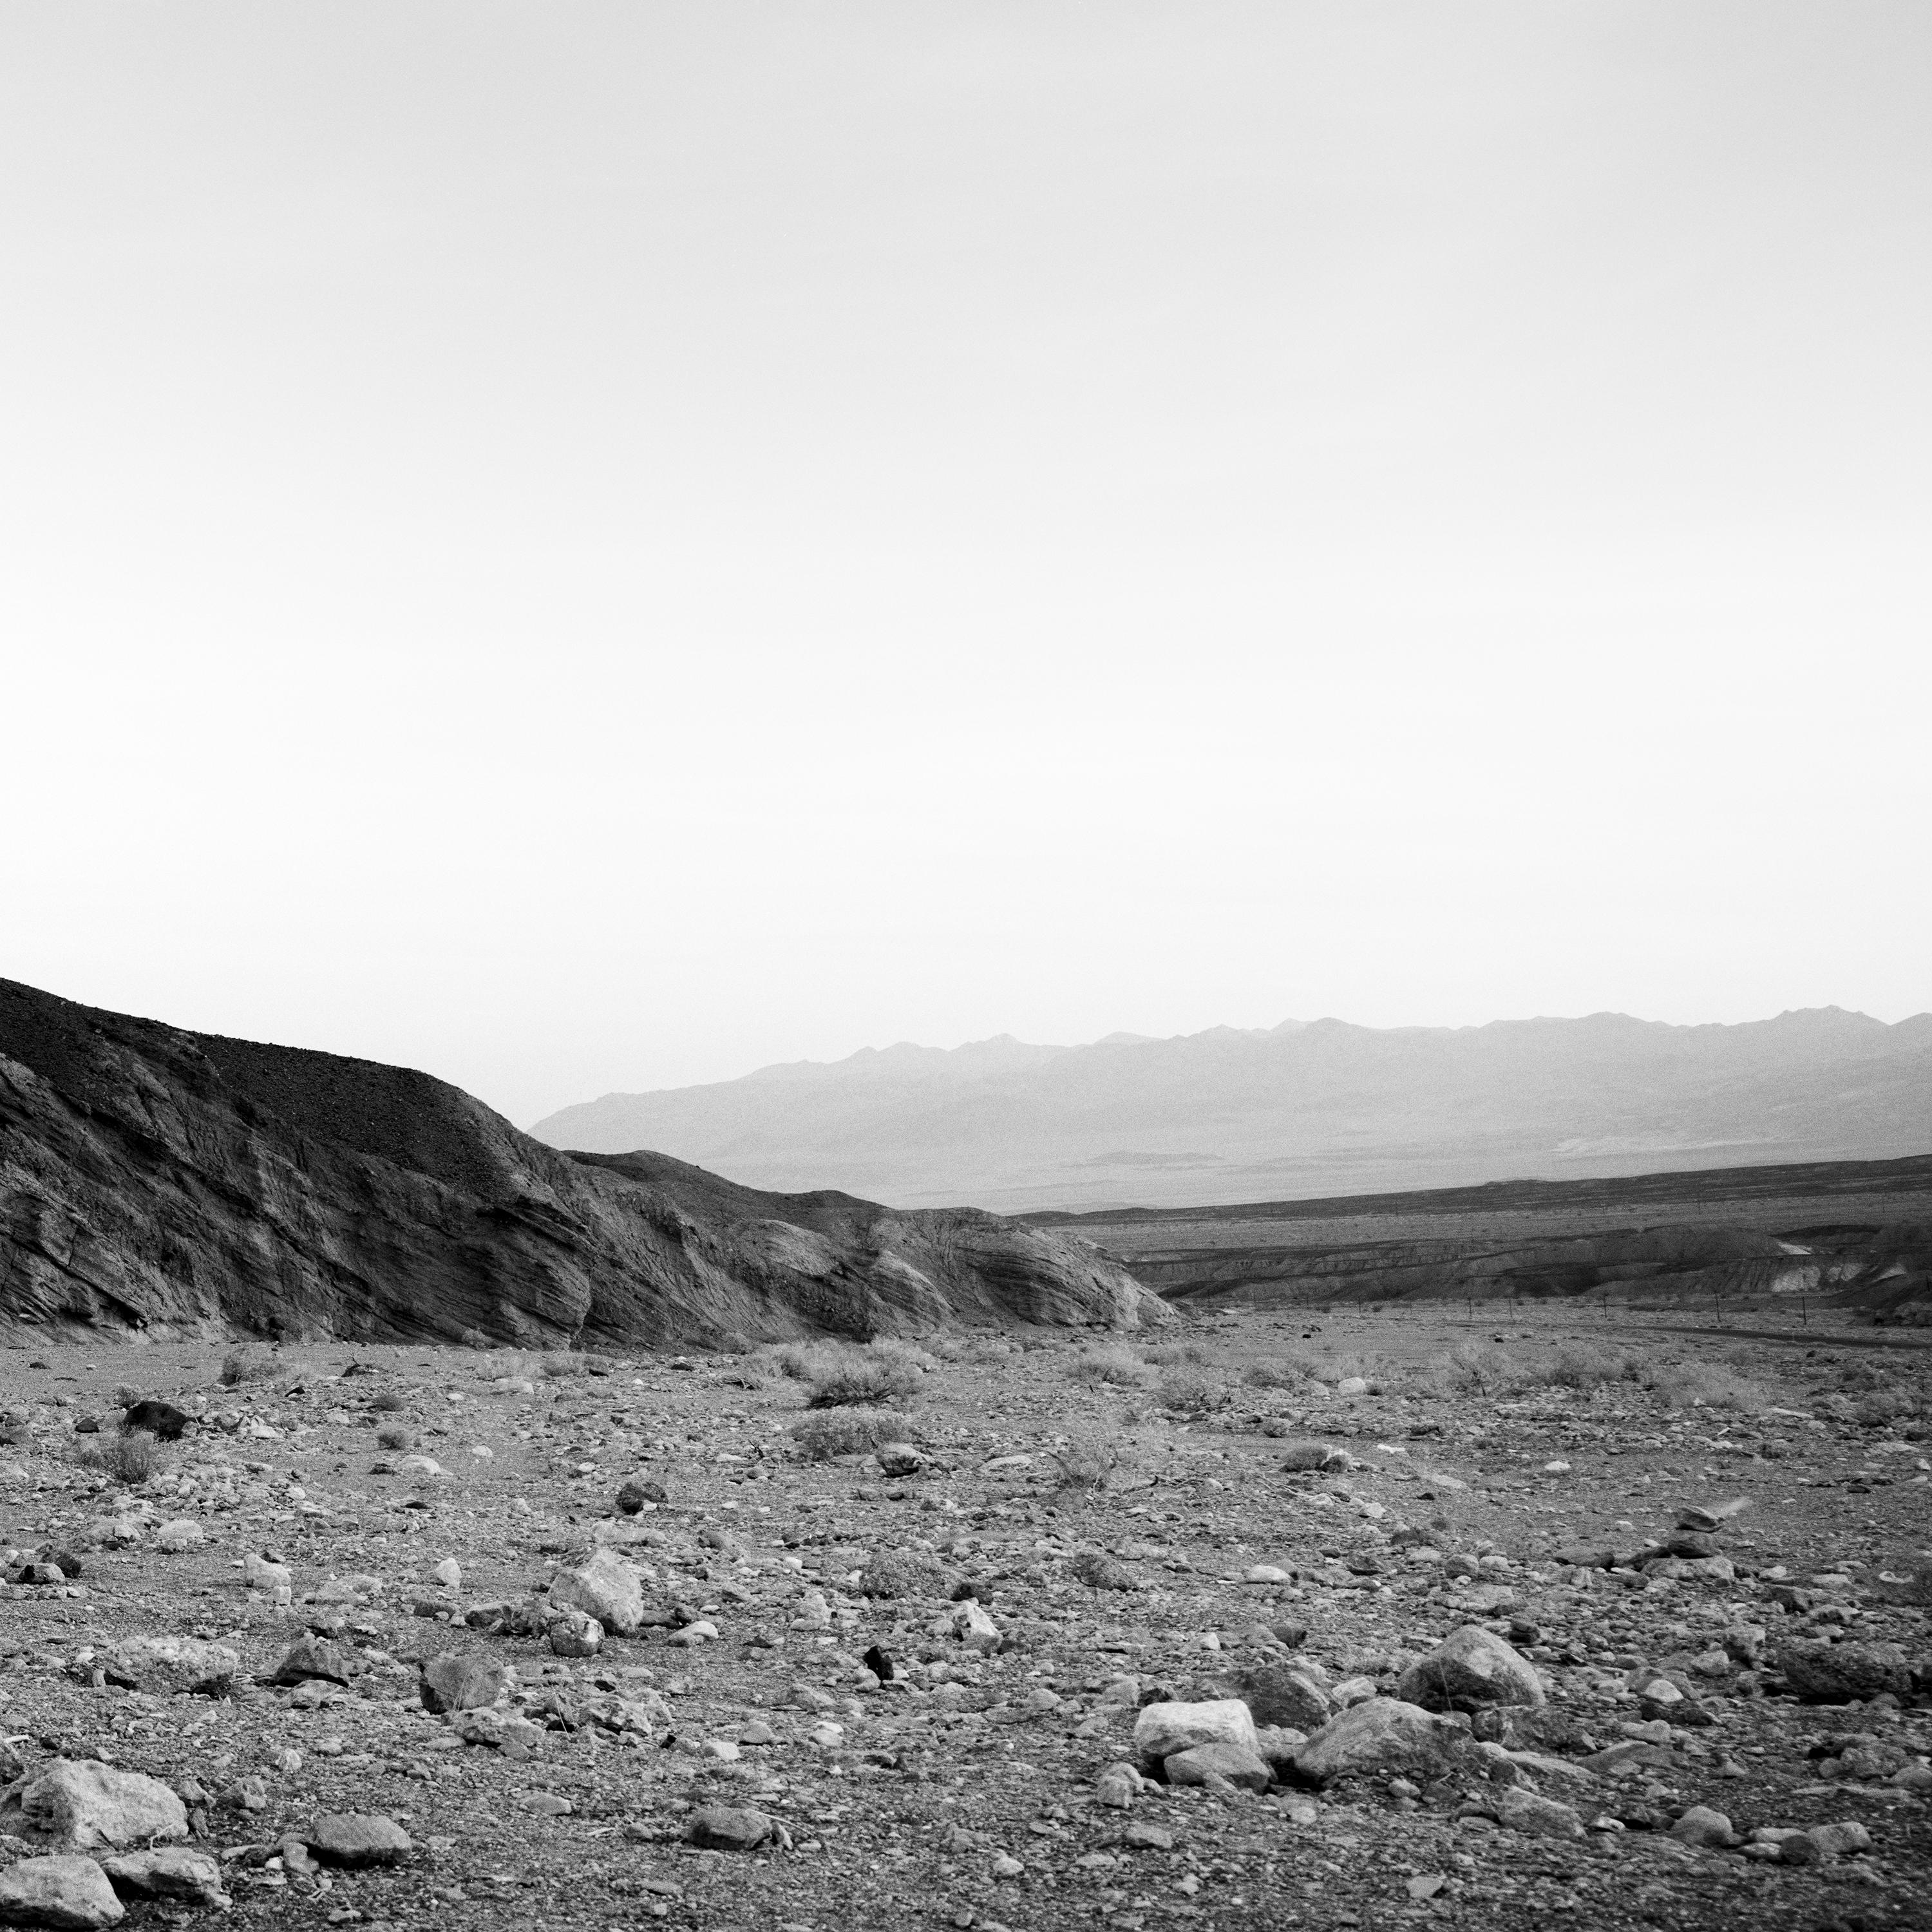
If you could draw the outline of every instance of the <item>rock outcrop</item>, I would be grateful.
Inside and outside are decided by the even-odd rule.
[[[1162,1318],[1160,1302],[1087,1242],[967,1209],[901,1213],[838,1193],[758,1193],[661,1155],[566,1156],[527,1138],[470,1095],[420,1072],[316,1052],[239,1042],[81,1006],[16,983],[0,980],[0,1324],[44,1332],[182,1336],[226,1332],[358,1339],[694,1345],[728,1339],[922,1331],[955,1321],[1132,1325]]]

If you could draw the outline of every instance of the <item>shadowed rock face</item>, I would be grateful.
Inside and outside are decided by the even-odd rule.
[[[840,1194],[760,1194],[659,1155],[564,1155],[530,1139],[466,1093],[418,1072],[328,1054],[235,1041],[85,1007],[0,980],[0,1322],[44,1329],[456,1339],[468,1330],[544,1345],[568,1340],[698,1345],[726,1337],[919,1331],[951,1321],[1136,1324],[1162,1318],[1158,1299],[1085,1243],[967,1209],[900,1213]]]

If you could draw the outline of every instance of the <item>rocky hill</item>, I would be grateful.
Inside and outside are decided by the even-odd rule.
[[[0,980],[0,1322],[18,1331],[190,1336],[223,1331],[339,1337],[682,1344],[807,1334],[917,1332],[952,1322],[1135,1324],[1161,1313],[1156,1299],[1088,1244],[966,1208],[903,1214],[844,1195],[759,1193],[662,1156],[569,1156],[532,1140],[463,1091],[418,1072],[348,1058],[207,1036],[82,1006]]]
[[[652,1145],[768,1186],[838,1185],[910,1206],[964,1197],[1000,1211],[1191,1204],[1456,1186],[1523,1176],[1558,1179],[1758,1163],[1891,1158],[1932,1150],[1932,1013],[1892,1024],[1829,1007],[1742,1025],[1670,1026],[1612,1014],[1454,1028],[1370,1029],[1329,1019],[1249,1032],[1224,1028],[1167,1040],[1119,1035],[1080,1048],[1039,1046],[1000,1038],[945,1053],[904,1045],[826,1064],[776,1066],[731,1082],[652,1093],[608,1095],[540,1120],[531,1131],[552,1145],[610,1152]]]

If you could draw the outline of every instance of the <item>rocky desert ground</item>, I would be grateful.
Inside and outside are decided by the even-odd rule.
[[[40,1924],[773,1928],[1537,1924],[1859,1928],[1932,1923],[1932,1355],[1859,1331],[1761,1340],[1672,1335],[1550,1304],[1453,1312],[1412,1305],[1397,1313],[1222,1311],[1148,1336],[983,1330],[927,1340],[624,1356],[399,1346],[22,1346],[1,1353],[2,1921]]]

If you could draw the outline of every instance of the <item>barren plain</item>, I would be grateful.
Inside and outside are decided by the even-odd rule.
[[[1160,1336],[980,1332],[919,1343],[811,1344],[669,1358],[383,1346],[16,1347],[1,1358],[4,1752],[0,1913],[46,1924],[243,1922],[270,1925],[1118,1928],[1533,1924],[1880,1927],[1932,1922],[1930,1356],[1832,1314],[1794,1341],[1648,1334],[1571,1304],[1486,1309],[1184,1314]],[[177,1442],[116,1432],[129,1397],[163,1398],[188,1417]],[[78,1916],[40,1916],[28,1880],[57,1863]]]

